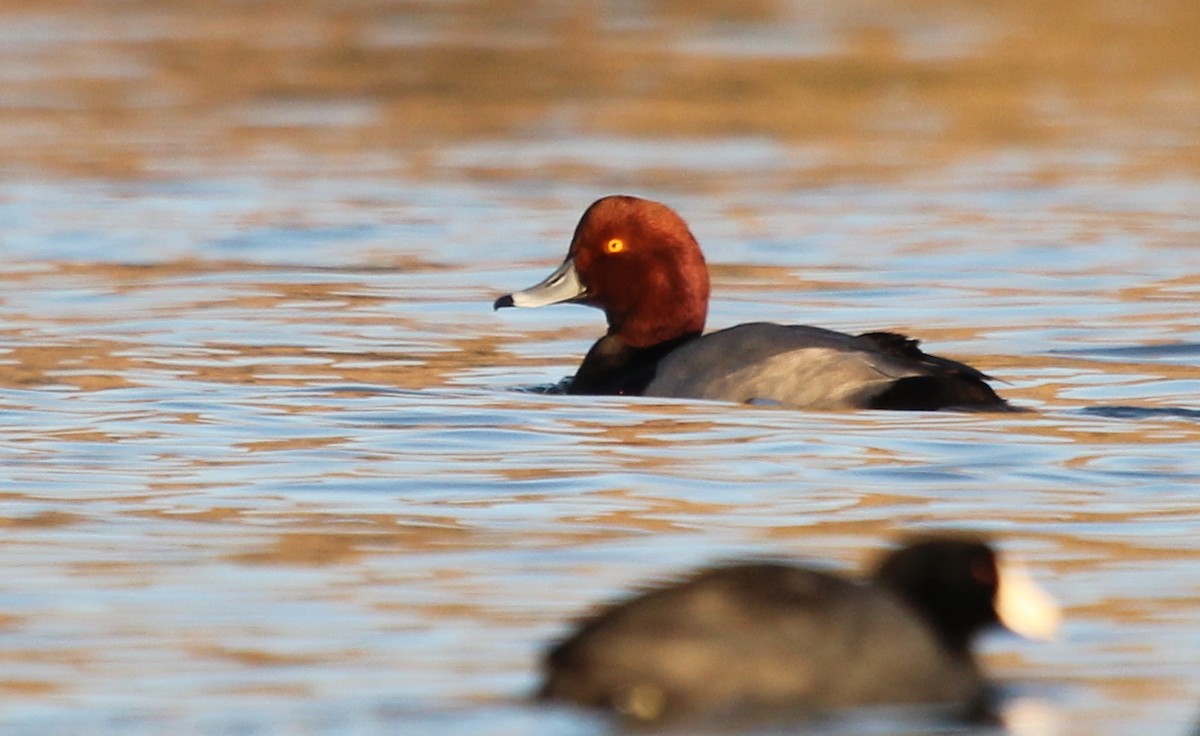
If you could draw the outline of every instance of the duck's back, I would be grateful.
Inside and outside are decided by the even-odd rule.
[[[818,572],[765,563],[712,569],[681,585],[660,590],[608,609],[550,652],[542,695],[615,710],[646,720],[688,713],[768,708],[819,710],[871,704],[910,703],[968,704],[979,694],[982,682],[972,660],[944,652],[928,628],[889,594]]]
[[[933,409],[951,407],[1006,409],[1008,405],[993,392],[980,372],[961,363],[920,352],[915,341],[890,333],[871,333],[856,336],[816,327],[765,323],[749,323],[707,334],[671,352],[658,363],[655,376],[643,393],[648,396],[707,399],[724,401],[773,403],[796,408],[827,410],[872,408],[885,409]]]

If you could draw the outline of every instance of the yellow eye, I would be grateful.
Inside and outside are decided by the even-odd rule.
[[[605,245],[606,252],[610,254],[615,254],[621,252],[625,249],[625,243],[622,239],[614,238],[608,241]]]

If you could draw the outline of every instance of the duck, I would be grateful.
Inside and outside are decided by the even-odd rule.
[[[567,394],[638,396],[709,400],[813,410],[957,410],[1016,411],[987,382],[993,379],[967,364],[923,352],[915,339],[894,332],[878,331],[854,335],[812,326],[756,322],[737,325],[705,334],[710,288],[708,268],[700,246],[683,218],[664,203],[627,195],[608,195],[596,201],[583,212],[563,263],[539,284],[495,299],[493,308],[533,308],[562,303],[579,303],[604,310],[608,330],[590,349],[566,387]]]
[[[696,571],[678,582],[661,584],[605,607],[582,621],[545,655],[538,699],[597,709],[633,722],[650,723],[722,717],[749,717],[773,714],[815,715],[871,706],[926,706],[957,719],[985,718],[996,696],[973,653],[972,642],[982,630],[1000,625],[1031,639],[1052,639],[1062,619],[1058,605],[1018,562],[1003,558],[987,540],[967,533],[909,537],[879,559],[868,579],[861,581],[821,569],[772,560],[729,563]]]

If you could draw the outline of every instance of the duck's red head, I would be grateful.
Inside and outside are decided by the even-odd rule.
[[[584,213],[576,229],[565,262],[549,277],[535,287],[499,298],[494,307],[516,306],[533,307],[562,302],[578,302],[604,309],[610,333],[632,347],[648,347],[689,334],[698,334],[704,330],[710,286],[707,267],[699,246],[683,219],[665,204],[629,196],[615,195],[596,200]]]

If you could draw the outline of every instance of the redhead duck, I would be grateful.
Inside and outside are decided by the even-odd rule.
[[[562,302],[582,303],[605,310],[608,333],[592,346],[566,392],[573,394],[638,395],[774,404],[806,409],[877,409],[932,410],[947,408],[1009,410],[1010,406],[985,383],[989,377],[968,365],[922,352],[915,340],[888,331],[852,335],[810,326],[748,323],[703,335],[710,289],[707,266],[698,243],[681,217],[665,204],[629,196],[613,195],[598,200],[587,209],[578,223],[564,263],[539,285],[496,299],[493,307],[537,307]]]
[[[883,557],[868,582],[855,582],[831,573],[771,562],[735,564],[700,571],[682,582],[662,586],[600,611],[547,653],[540,697],[613,711],[633,720],[649,722],[686,716],[741,716],[779,712],[803,714],[870,705],[923,704],[948,709],[948,715],[966,717],[987,716],[990,691],[971,650],[973,637],[987,627],[1000,624],[1028,638],[1052,638],[1060,620],[1059,608],[1022,568],[1000,562],[997,554],[981,539],[943,535],[913,541]]]

